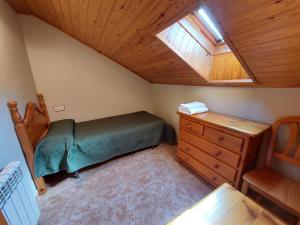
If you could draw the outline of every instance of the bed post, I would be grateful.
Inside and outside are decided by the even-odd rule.
[[[37,95],[40,108],[42,111],[42,112],[46,114],[46,116],[48,124],[50,124],[50,121],[48,112],[44,99],[43,94],[38,93]]]
[[[38,178],[35,176],[34,169],[34,150],[32,145],[27,134],[26,128],[24,123],[18,111],[17,104],[15,101],[9,101],[7,104],[10,111],[16,133],[19,140],[25,157],[27,162],[27,164],[30,170],[32,178],[34,182],[39,194],[41,195],[45,193],[46,193],[46,186],[43,177]]]

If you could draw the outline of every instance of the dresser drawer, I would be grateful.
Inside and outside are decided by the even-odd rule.
[[[223,184],[223,183],[227,183],[232,184],[223,178],[212,170],[202,164],[196,160],[192,157],[180,150],[179,150],[177,154],[179,158],[189,165],[197,172],[201,175],[208,179],[210,182],[217,186],[219,186]]]
[[[240,155],[234,153],[214,144],[204,139],[191,134],[185,131],[181,130],[180,133],[180,139],[200,149],[204,152],[208,154],[218,160],[234,168],[237,168],[239,164]]]
[[[205,153],[195,147],[192,146],[188,144],[183,141],[179,141],[179,149],[185,153],[189,154],[190,155],[201,163],[208,167],[222,176],[232,182],[234,182],[236,171],[236,170],[219,161]]]
[[[184,119],[181,118],[180,121],[180,128],[184,130],[188,131],[196,135],[202,136],[204,128],[204,126],[200,124],[192,122],[188,120]]]
[[[270,129],[269,125],[255,122],[211,112],[207,112],[193,115],[187,115],[180,113],[180,125],[178,143],[178,157],[187,162],[191,168],[198,172],[200,176],[204,177],[210,182],[218,186],[227,181],[232,184],[238,189],[241,185],[244,169],[251,170],[255,164],[256,157],[260,148],[263,135]],[[197,128],[194,128],[194,123]]]
[[[209,127],[205,127],[204,133],[204,137],[213,142],[230,150],[239,153],[241,153],[243,145],[243,139],[223,132]]]

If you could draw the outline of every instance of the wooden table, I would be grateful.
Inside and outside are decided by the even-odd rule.
[[[206,197],[191,208],[187,210],[168,224],[169,225],[282,225],[286,224],[264,209],[252,200],[247,197],[228,184],[224,184],[218,188]]]

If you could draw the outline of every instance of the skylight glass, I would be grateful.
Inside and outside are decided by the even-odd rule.
[[[218,30],[217,28],[209,17],[208,15],[203,8],[200,8],[198,11],[199,15],[199,19],[200,17],[202,24],[203,22],[205,26],[214,37],[218,43],[223,41],[223,38],[221,34]]]

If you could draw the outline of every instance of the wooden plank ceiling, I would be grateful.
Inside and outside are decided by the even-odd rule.
[[[226,32],[226,37],[231,41],[232,47],[236,49],[253,74],[261,85],[282,86],[300,86],[300,0],[206,0],[204,1],[219,24],[222,30]]]
[[[147,80],[153,83],[192,84],[201,84],[207,82],[155,36],[155,31],[161,30],[160,28],[179,16],[182,17],[200,4],[197,0],[169,0],[167,1],[155,0],[50,0],[10,0],[8,1],[19,13],[32,14],[54,26],[132,71]]]
[[[196,0],[74,0],[7,0],[19,13],[32,14],[54,26],[122,65],[150,82],[154,83],[200,85],[209,85],[193,68],[187,64],[154,35],[200,6],[200,1]],[[230,46],[234,48],[257,80],[258,84],[243,84],[247,85],[300,86],[300,30],[299,26],[300,16],[299,0],[223,0],[204,0],[218,22],[224,35],[230,40]]]

